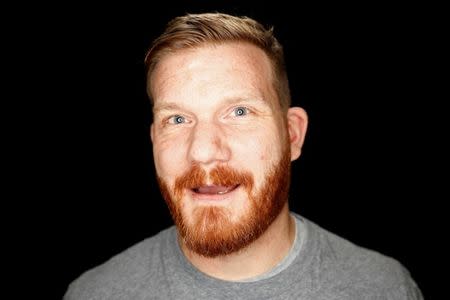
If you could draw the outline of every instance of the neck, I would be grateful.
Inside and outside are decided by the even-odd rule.
[[[199,255],[189,249],[179,240],[180,245],[183,252],[189,261],[197,268],[208,275],[219,279],[231,281],[237,281],[246,279],[266,273],[278,264],[288,253],[293,243],[295,236],[295,221],[290,215],[287,202],[281,212],[265,232],[254,242],[245,248],[235,253],[229,255],[210,258]]]

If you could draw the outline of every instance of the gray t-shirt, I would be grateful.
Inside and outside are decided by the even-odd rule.
[[[297,214],[293,214],[297,220],[297,236],[294,244],[287,256],[274,270],[250,280],[238,282],[225,281],[208,276],[197,269],[188,261],[181,251],[177,241],[176,227],[171,227],[141,242],[112,258],[103,264],[85,273],[71,284],[63,299],[67,300],[102,299],[196,299],[312,299],[316,300],[361,299],[423,299],[420,291],[408,272],[398,261],[375,252],[355,245],[346,240],[331,233]]]

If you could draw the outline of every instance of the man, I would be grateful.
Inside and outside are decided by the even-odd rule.
[[[136,245],[83,275],[70,286],[65,299],[422,299],[421,293],[405,268],[398,262],[373,251],[361,248],[323,229],[304,218],[289,211],[288,198],[291,162],[300,156],[307,127],[307,113],[299,107],[290,107],[290,95],[282,48],[271,32],[254,20],[216,13],[184,16],[174,19],[149,50],[146,59],[148,70],[148,93],[152,102],[154,119],[151,128],[155,165],[160,188],[176,225]]]

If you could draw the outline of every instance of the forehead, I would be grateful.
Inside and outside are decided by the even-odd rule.
[[[162,102],[188,99],[195,102],[196,98],[210,99],[219,97],[230,98],[242,96],[262,98],[266,100],[274,99],[273,76],[271,63],[264,51],[255,46],[245,43],[224,43],[204,46],[192,49],[181,50],[164,56],[157,65],[150,79],[150,86],[155,106]]]

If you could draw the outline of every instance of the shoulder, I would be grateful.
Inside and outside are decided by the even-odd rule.
[[[317,273],[318,281],[321,286],[331,287],[335,295],[338,292],[342,293],[351,298],[351,293],[384,297],[391,296],[387,299],[421,299],[420,292],[409,272],[400,262],[393,258],[382,254],[376,251],[361,247],[320,227],[312,222],[306,220],[310,237],[315,240],[310,242],[315,245],[317,255],[315,264],[318,270]]]
[[[174,227],[170,227],[154,236],[146,239],[134,245],[122,252],[116,255],[104,263],[84,273],[78,278],[70,284],[66,293],[64,299],[68,300],[73,299],[118,299],[135,294],[142,287],[142,283],[158,285],[156,281],[161,280],[159,275],[162,267],[162,261],[163,247],[167,244],[167,240],[174,234]]]

